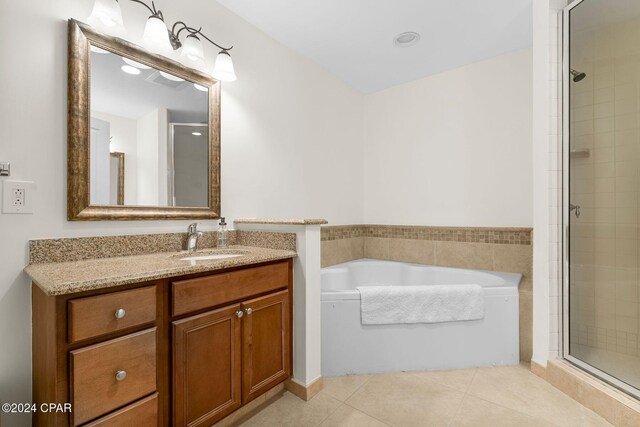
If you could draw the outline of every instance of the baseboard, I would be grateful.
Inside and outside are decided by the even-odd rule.
[[[229,427],[236,426],[244,422],[265,408],[279,398],[284,393],[285,389],[284,383],[280,383],[265,393],[245,405],[223,419],[217,422],[213,427]]]
[[[303,400],[308,401],[321,391],[323,386],[323,378],[319,377],[313,382],[306,386],[292,378],[285,382],[285,388],[290,392]]]
[[[640,402],[628,395],[593,377],[566,361],[561,359],[548,360],[546,367],[532,361],[531,370],[534,374],[542,378],[572,398],[599,415],[615,426],[626,427],[635,427],[640,426]]]

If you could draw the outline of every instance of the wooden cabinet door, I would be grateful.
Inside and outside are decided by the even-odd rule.
[[[244,312],[243,323],[243,364],[242,397],[243,404],[257,397],[266,391],[289,377],[291,368],[290,345],[291,334],[289,304],[289,291],[283,291],[244,302],[242,306]]]
[[[209,426],[237,409],[241,406],[241,320],[238,316],[240,304],[227,307],[173,322],[173,382],[174,426]]]

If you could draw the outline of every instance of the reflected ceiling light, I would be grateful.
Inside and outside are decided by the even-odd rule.
[[[172,81],[176,81],[180,82],[185,80],[177,76],[167,73],[163,71],[159,71],[160,75],[161,75],[165,78]]]
[[[195,136],[200,136],[203,134],[200,132],[192,132],[192,135]]]
[[[109,34],[116,36],[120,36],[126,33],[123,23],[121,10],[117,0],[95,0],[91,14],[87,21],[90,25]]]
[[[141,73],[140,69],[133,66],[127,65],[123,65],[121,68],[122,71],[128,74],[134,75],[138,75]]]
[[[223,50],[217,55],[215,65],[213,71],[211,75],[217,80],[221,81],[230,82],[237,80],[234,70],[233,63],[230,56],[226,50]]]
[[[194,83],[194,86],[197,90],[205,92],[208,92],[208,88],[204,86]]]
[[[201,70],[205,65],[205,57],[201,37],[221,50],[218,55],[212,76],[218,80],[231,82],[237,79],[229,52],[234,46],[225,47],[216,43],[202,33],[202,28],[194,28],[181,21],[176,21],[169,30],[165,23],[162,11],[156,9],[155,3],[151,1],[151,6],[140,0],[129,0],[142,5],[151,13],[146,22],[142,39],[142,44],[146,49],[159,54],[168,55],[174,51],[181,49],[180,58],[189,67]],[[88,20],[89,24],[110,34],[119,29],[124,32],[120,7],[117,0],[95,0],[92,13]],[[182,31],[186,31],[186,36],[182,42],[180,37]],[[104,29],[109,27],[111,31]]]
[[[420,34],[416,32],[404,32],[397,35],[393,40],[393,44],[398,47],[407,47],[412,46],[418,43],[420,39]]]
[[[94,45],[91,45],[90,48],[91,52],[97,53],[100,54],[106,54],[111,52],[101,48]]]
[[[124,57],[122,57],[123,61],[127,64],[136,68],[143,70],[151,69],[152,67],[146,65],[128,58]]]

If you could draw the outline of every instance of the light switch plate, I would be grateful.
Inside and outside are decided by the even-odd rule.
[[[10,163],[8,162],[4,162],[0,161],[0,176],[10,176]]]
[[[3,182],[3,195],[2,212],[6,214],[33,214],[33,209],[34,183],[29,181],[20,181],[8,180]]]

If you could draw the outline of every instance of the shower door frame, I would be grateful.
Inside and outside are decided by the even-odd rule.
[[[560,43],[562,77],[560,81],[562,88],[562,110],[561,114],[562,126],[561,152],[562,156],[562,197],[561,201],[562,233],[562,264],[561,315],[562,325],[560,345],[562,358],[599,379],[639,400],[640,398],[640,390],[621,380],[569,354],[570,348],[570,335],[569,326],[570,319],[569,294],[570,266],[569,262],[570,248],[569,236],[570,212],[569,208],[570,200],[569,187],[570,175],[570,96],[570,11],[584,1],[591,0],[573,0],[562,11],[562,19],[558,20],[561,34]]]

